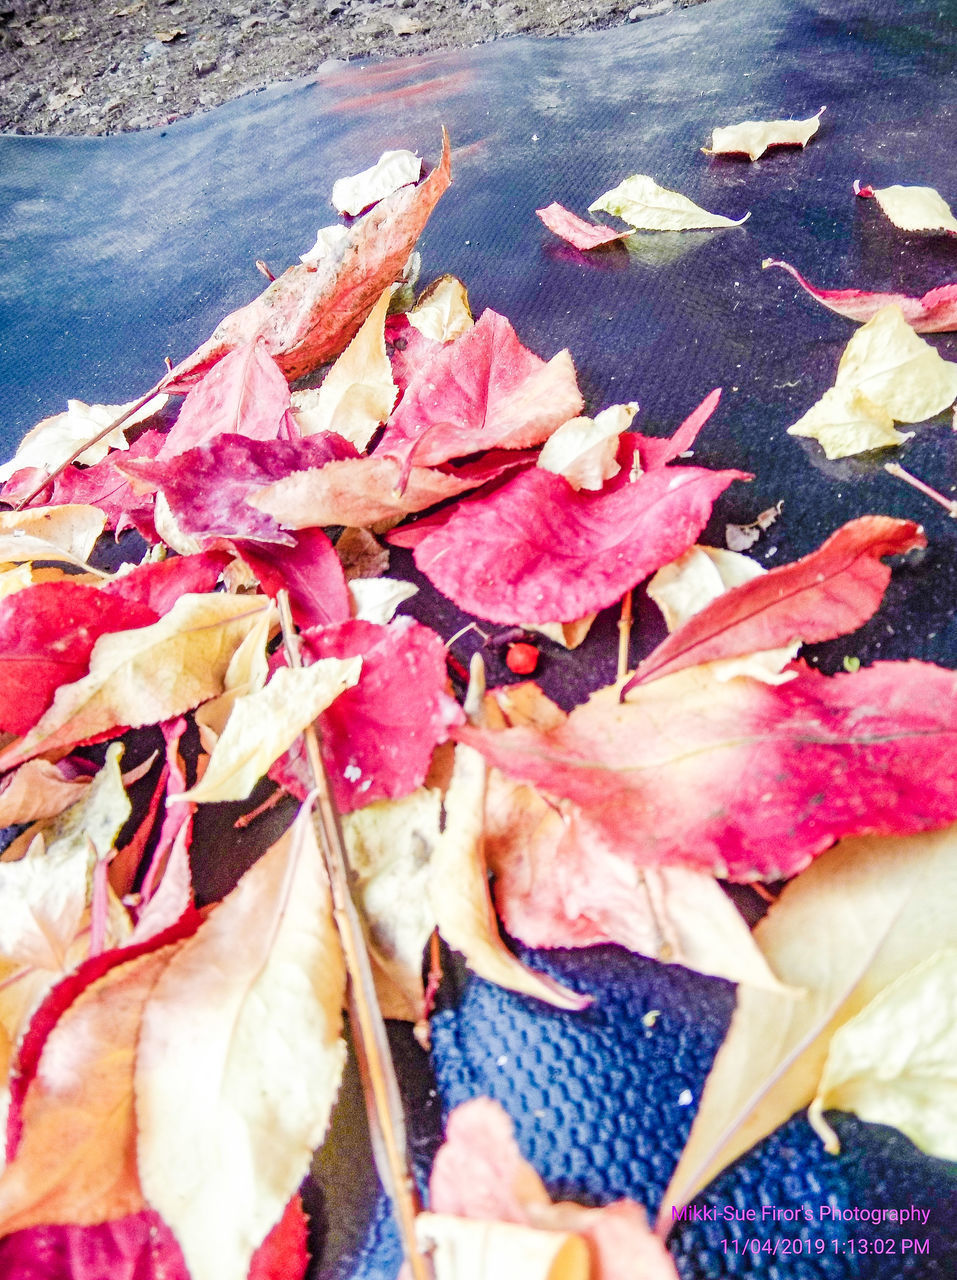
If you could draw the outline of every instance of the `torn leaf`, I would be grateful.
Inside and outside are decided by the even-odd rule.
[[[821,116],[826,108],[822,107],[814,116],[803,120],[747,121],[732,126],[718,127],[713,130],[711,148],[701,148],[705,154],[745,154],[753,161],[763,155],[768,148],[782,146],[799,146],[803,149],[818,130]]]
[[[421,174],[422,160],[408,150],[389,150],[382,153],[375,165],[353,176],[336,180],[333,186],[331,201],[337,212],[355,216],[375,203],[405,187],[418,181]]]

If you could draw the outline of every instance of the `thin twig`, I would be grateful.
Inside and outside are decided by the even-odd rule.
[[[617,680],[622,680],[627,673],[628,669],[632,619],[632,593],[629,589],[623,597],[618,625],[619,636],[617,670]]]
[[[888,473],[904,481],[946,509],[952,518],[957,518],[957,500],[949,499],[944,495],[931,487],[907,471],[897,463],[887,463],[884,468]]]
[[[375,1161],[381,1180],[390,1195],[413,1280],[431,1280],[431,1267],[417,1245],[414,1221],[420,1208],[409,1161],[402,1105],[383,1020],[375,992],[373,976],[362,927],[349,890],[347,864],[342,829],[314,725],[308,725],[303,734],[308,762],[315,782],[317,829],[331,887],[334,916],[341,940],[348,976],[348,1005],[358,1066],[365,1096]],[[303,666],[286,590],[278,591],[277,601],[287,661],[291,669]]]
[[[93,436],[85,441],[67,458],[63,461],[23,498],[15,504],[14,509],[19,511],[30,503],[70,465],[74,462],[89,448],[108,436],[148,403],[149,400],[162,391],[169,375],[167,372],[164,377],[142,396],[128,407],[122,414]]]

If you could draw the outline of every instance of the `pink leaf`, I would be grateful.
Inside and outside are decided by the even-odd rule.
[[[285,377],[262,343],[253,341],[238,347],[227,355],[191,390],[157,457],[171,458],[223,434],[238,434],[260,440],[276,440],[279,436],[285,414],[290,404],[290,393]]]
[[[318,721],[326,762],[337,804],[342,812],[350,812],[375,800],[397,798],[411,793],[426,777],[434,747],[447,739],[450,726],[462,720],[461,710],[446,692],[445,649],[441,639],[427,627],[404,617],[386,626],[354,620],[306,634],[307,653],[313,658],[363,656],[363,667],[358,684],[340,695]],[[300,742],[269,771],[272,778],[301,798],[313,788]]]
[[[786,646],[797,639],[812,644],[846,634],[863,625],[879,607],[892,572],[880,558],[926,546],[926,537],[915,523],[876,515],[852,520],[828,538],[818,550],[789,565],[784,565],[726,592],[696,614],[657,647],[622,690],[623,697],[635,685],[698,664]]]
[[[946,284],[932,289],[919,297],[891,292],[870,292],[858,289],[820,289],[810,284],[794,267],[783,261],[768,259],[761,264],[765,267],[780,267],[790,273],[809,294],[831,310],[855,321],[866,322],[885,306],[894,305],[900,308],[906,321],[918,333],[951,331],[957,329],[957,283]],[[865,195],[868,189],[864,189],[858,194]]]
[[[183,1256],[172,1232],[159,1215],[150,1209],[96,1226],[47,1226],[18,1231],[0,1241],[0,1274],[25,1280],[190,1280]],[[308,1264],[306,1221],[299,1196],[290,1201],[282,1217],[253,1256],[247,1280],[303,1280]]]
[[[241,537],[293,546],[295,539],[283,532],[272,518],[245,502],[248,494],[291,473],[321,467],[332,460],[358,457],[354,447],[337,435],[319,435],[303,440],[260,440],[227,432],[168,459],[117,461],[117,468],[130,476],[152,484],[161,489],[182,532],[204,539]]]
[[[465,500],[443,513],[442,523],[415,524],[393,531],[387,539],[395,545],[413,546],[417,567],[459,607],[482,618],[505,623],[535,623],[573,620],[612,604],[645,577],[678,556],[693,543],[708,520],[714,501],[733,480],[750,478],[743,472],[664,467],[641,474],[631,483],[625,471],[599,491],[574,490],[562,477],[535,468],[512,478],[488,495]]]
[[[609,227],[588,222],[575,215],[558,203],[554,202],[547,207],[536,210],[536,214],[548,229],[580,250],[588,250],[600,247],[626,238],[631,232],[617,232]]]
[[[296,534],[291,547],[237,539],[234,543],[237,553],[256,575],[264,591],[273,599],[284,586],[288,591],[293,617],[301,629],[347,621],[350,616],[350,599],[341,561],[332,543],[320,528],[305,528]]]
[[[667,438],[647,437],[637,433],[631,433],[622,439],[622,446],[637,449],[642,467],[647,471],[655,470],[668,464],[690,449],[698,435],[713,413],[720,399],[721,388],[712,391],[678,428],[672,436]],[[631,459],[626,456],[618,456],[623,469],[627,469]]]
[[[385,325],[385,339],[392,370],[393,380],[402,394],[420,369],[442,345],[428,337],[409,321],[405,313],[387,317]]]
[[[157,620],[157,614],[143,602],[119,599],[95,587],[62,581],[37,584],[0,600],[0,729],[20,735],[26,733],[48,708],[59,685],[75,682],[86,674],[93,645],[102,634],[149,625]]]
[[[403,463],[403,480],[413,462],[420,466],[434,465],[492,447],[522,448],[541,443],[564,422],[577,415],[584,406],[568,352],[562,352],[547,363],[522,346],[508,320],[488,309],[465,335],[438,348],[409,385],[387,424],[375,454],[397,458]]]
[[[518,726],[496,733],[461,726],[453,735],[481,749],[491,764],[578,806],[585,836],[588,828],[637,865],[680,864],[736,880],[791,877],[837,839],[854,834],[902,834],[943,826],[957,819],[957,777],[946,766],[957,738],[957,674],[928,664],[890,662],[829,678],[799,663],[795,680],[774,687],[744,677],[722,683],[702,668],[636,688],[622,705],[614,687],[599,692],[548,733]]]

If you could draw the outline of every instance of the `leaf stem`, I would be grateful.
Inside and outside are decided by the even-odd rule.
[[[349,888],[346,853],[340,817],[334,800],[315,725],[308,725],[303,734],[308,762],[315,782],[317,831],[331,887],[334,914],[348,973],[348,1006],[360,1076],[366,1101],[374,1158],[381,1180],[390,1196],[413,1280],[432,1280],[431,1266],[418,1247],[414,1223],[420,1208],[409,1161],[404,1114],[382,1015],[378,1002],[364,934]],[[283,587],[276,595],[287,661],[292,669],[303,665],[287,592]]]
[[[633,613],[632,602],[632,591],[628,590],[622,600],[620,617],[618,623],[619,640],[618,645],[617,678],[619,682],[627,674]]]
[[[957,500],[949,499],[944,495],[931,487],[907,471],[897,463],[886,463],[884,469],[890,474],[904,481],[946,509],[951,518],[957,518]]]

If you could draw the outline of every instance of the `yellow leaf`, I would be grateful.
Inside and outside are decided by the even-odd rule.
[[[398,606],[418,593],[418,587],[400,579],[382,578],[355,578],[347,583],[351,603],[352,617],[384,626],[393,618]]]
[[[588,207],[590,212],[604,211],[621,218],[636,229],[666,231],[738,226],[750,215],[736,221],[732,219],[706,211],[681,194],[660,186],[650,177],[645,175],[633,175],[599,198]]]
[[[145,1197],[170,1226],[180,1244],[192,1280],[246,1280],[251,1257],[308,1171],[312,1152],[324,1137],[346,1054],[340,1035],[345,972],[332,912],[331,899],[308,808],[303,808],[289,832],[246,872],[239,883],[176,954],[158,981],[145,1010],[138,1046],[135,1078],[139,1173]]]
[[[151,626],[103,635],[93,648],[88,676],[58,689],[53,702],[32,730],[0,753],[0,769],[8,769],[33,756],[95,738],[121,726],[136,727],[159,722],[181,714],[222,691],[225,674],[235,649],[271,603],[265,597],[218,594],[186,594],[179,599],[167,615]]]
[[[387,420],[399,391],[393,380],[391,366],[385,350],[384,325],[391,295],[391,285],[383,293],[354,338],[326,374],[317,391],[298,393],[298,404],[293,400],[293,414],[302,434],[308,436],[321,432],[334,432],[353,443],[360,452],[365,450],[378,427]]]
[[[344,225],[339,223],[319,229],[314,246],[305,254],[300,256],[300,261],[307,265],[317,265],[326,259],[330,259],[336,256],[341,257],[345,245],[349,238],[349,231]],[[293,393],[293,404],[296,404],[296,394],[302,393]]]
[[[572,650],[580,646],[586,637],[597,615],[593,613],[577,620],[563,623],[523,624],[523,629],[537,632],[565,648]]]
[[[889,413],[894,420],[909,423],[924,421],[950,406],[957,397],[957,363],[944,360],[927,340],[918,335],[906,321],[899,307],[891,305],[882,309],[855,332],[841,357],[834,387],[859,389],[872,402]]]
[[[730,1029],[711,1070],[689,1140],[662,1201],[659,1229],[670,1223],[672,1206],[682,1206],[726,1167],[815,1097],[832,1035],[889,984],[938,949],[957,945],[957,916],[952,908],[957,888],[957,828],[899,838],[869,837],[847,840],[823,854],[787,886],[753,935],[779,980],[803,993],[795,997],[742,986]]]
[[[355,900],[368,926],[368,939],[379,1002],[384,1016],[416,1022],[423,1017],[422,957],[425,946],[435,927],[435,913],[429,896],[430,864],[440,836],[442,797],[437,789],[422,787],[401,800],[376,802],[342,817],[343,829],[354,880]]]
[[[636,403],[615,405],[597,414],[595,418],[581,417],[571,419],[558,428],[546,441],[539,455],[537,465],[543,469],[563,476],[575,490],[600,490],[606,480],[618,474],[620,467],[616,460],[620,434],[628,428],[638,408]]]
[[[20,563],[35,560],[61,560],[87,568],[86,561],[106,523],[105,513],[93,505],[65,504],[56,506],[31,508],[21,511],[0,512],[0,562]]]
[[[892,305],[883,308],[853,334],[840,360],[835,385],[789,430],[789,434],[817,439],[830,459],[901,443],[910,437],[895,430],[894,422],[921,422],[947,408],[957,397],[957,363],[946,361],[907,324],[899,307]]]
[[[332,192],[332,204],[340,214],[358,215],[364,209],[406,186],[418,181],[421,174],[421,159],[408,150],[389,150],[382,154],[376,164],[356,175],[335,181]]]
[[[453,275],[443,275],[425,289],[407,315],[408,321],[425,336],[437,342],[447,343],[461,336],[474,326],[465,285]]]
[[[840,1150],[837,1136],[822,1116],[825,1108],[853,1112],[865,1121],[893,1126],[907,1135],[922,1150],[941,1159],[957,1160],[957,949],[943,949],[890,984],[833,1036],[817,1093],[809,1109],[809,1120],[832,1155]]]
[[[202,749],[209,755],[223,731],[236,700],[240,697],[262,689],[266,683],[269,672],[266,648],[274,616],[271,610],[267,610],[249,631],[233,654],[224,678],[222,694],[202,704],[193,715],[199,731]]]
[[[871,193],[886,216],[900,229],[911,232],[938,231],[957,233],[957,221],[947,203],[934,188],[919,186],[894,185],[881,189],[872,189]]]
[[[78,400],[68,400],[67,411],[42,420],[24,436],[13,458],[0,466],[0,480],[5,480],[22,468],[35,467],[51,472],[68,458],[78,446],[95,435],[124,413],[129,405],[88,405]],[[124,430],[153,416],[167,403],[168,395],[157,395],[115,431],[83,452],[77,460],[84,465],[92,465],[105,457],[111,448],[128,449]]]
[[[783,145],[796,145],[804,148],[818,130],[821,115],[826,108],[822,107],[818,113],[808,119],[802,120],[746,121],[736,125],[713,129],[711,148],[702,148],[705,154],[746,154],[753,161],[759,158],[769,147]]]
[[[278,668],[265,688],[237,698],[221,735],[216,743],[201,781],[191,789],[175,797],[176,802],[205,803],[246,799],[269,768],[292,744],[305,728],[344,691],[357,683],[362,665],[361,656],[348,659],[323,659],[301,669]]]
[[[487,768],[483,757],[475,749],[461,744],[456,747],[452,778],[445,797],[445,827],[431,862],[430,895],[440,933],[448,944],[463,954],[470,968],[486,980],[544,1001],[557,1007],[577,1010],[588,1006],[590,999],[572,991],[547,976],[534,973],[507,950],[500,937],[488,889],[483,830]]]
[[[902,433],[896,430],[892,416],[868,398],[858,387],[835,387],[827,389],[822,398],[788,430],[788,434],[817,440],[822,445],[827,459],[832,460],[876,449],[899,445],[911,438],[914,433]]]

